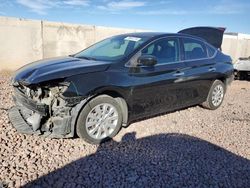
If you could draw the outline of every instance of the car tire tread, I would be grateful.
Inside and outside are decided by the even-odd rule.
[[[221,81],[219,80],[215,80],[212,85],[209,91],[206,101],[202,103],[202,106],[207,109],[211,110],[215,110],[220,107],[223,102],[225,94],[225,90],[226,90],[225,84]],[[223,98],[221,102],[218,106],[214,106],[212,102],[212,93],[214,89],[217,85],[221,85],[223,87],[224,93]]]
[[[76,132],[78,136],[87,142],[91,144],[99,144],[108,140],[114,137],[120,130],[122,126],[122,112],[121,108],[119,104],[115,99],[108,95],[99,95],[87,103],[80,112],[79,115],[76,126]],[[118,113],[118,121],[117,126],[113,133],[107,138],[105,138],[101,140],[94,139],[90,137],[85,129],[85,122],[88,114],[94,106],[95,106],[101,103],[111,103],[116,109]]]

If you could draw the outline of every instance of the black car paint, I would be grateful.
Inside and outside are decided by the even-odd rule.
[[[175,64],[157,65],[153,67],[139,67],[137,71],[132,71],[133,67],[120,66],[118,70],[116,64],[112,65],[105,72],[97,72],[89,74],[80,75],[75,75],[65,79],[65,81],[71,81],[77,88],[77,92],[67,90],[64,94],[67,95],[67,92],[73,93],[77,96],[90,96],[95,94],[99,94],[112,91],[113,92],[124,98],[128,105],[130,121],[140,118],[165,112],[201,103],[205,101],[212,83],[216,79],[220,79],[225,80],[231,76],[232,72],[232,65],[221,62],[219,63],[214,63],[220,61],[220,52],[218,52],[217,56],[211,59],[205,60],[199,60],[196,62],[184,62]],[[174,75],[180,71],[185,72],[184,76],[176,76]],[[218,69],[214,72],[209,72],[210,67]],[[200,65],[200,61],[207,62],[203,65]],[[227,62],[230,62],[229,57]],[[83,81],[88,80],[87,83]]]
[[[221,48],[223,37],[223,33],[224,35],[225,28],[206,27],[205,27],[196,27],[192,28],[188,28],[180,31],[177,33],[188,34],[194,36],[199,37],[205,40],[212,45],[217,48]]]
[[[85,60],[72,57],[62,57],[60,58],[56,58],[43,60],[32,63],[25,66],[19,69],[16,73],[16,75],[13,81],[14,82],[21,82],[25,84],[26,85],[33,85],[52,80],[69,77],[76,74],[82,74],[96,72],[100,71],[104,71],[109,67],[110,63],[106,62],[94,62],[90,60]]]
[[[164,37],[174,37],[178,38],[187,37],[198,39],[195,37],[183,34],[164,34],[150,33],[146,35],[152,35],[151,39],[129,56],[118,62],[105,62],[68,57],[56,59],[51,59],[39,61],[25,66],[17,71],[13,79],[13,83],[21,83],[27,86],[43,85],[48,82],[57,82],[57,80],[70,83],[69,88],[62,94],[66,98],[76,98],[87,99],[100,94],[107,93],[113,95],[122,97],[126,102],[128,110],[128,120],[125,124],[138,119],[202,103],[206,100],[210,87],[215,79],[219,79],[227,83],[227,80],[230,80],[233,74],[233,68],[230,57],[222,54],[218,49],[214,57],[191,61],[184,61],[183,56],[181,56],[180,62],[167,64],[157,64],[154,66],[129,66],[128,63],[133,56],[151,42]],[[78,109],[85,105],[88,100],[85,100]],[[140,33],[137,33],[132,36],[140,36]]]

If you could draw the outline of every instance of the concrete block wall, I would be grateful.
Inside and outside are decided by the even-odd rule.
[[[33,21],[21,19],[12,18],[0,17],[0,69],[12,69],[10,70],[16,69],[25,64],[29,62],[37,60],[43,58],[43,42],[41,34],[42,33],[41,26],[41,21]]]
[[[107,37],[123,33],[138,32],[144,30],[117,28],[106,27],[87,25],[83,25],[53,22],[4,17],[0,17],[0,70],[15,70],[26,64],[40,59],[73,54]],[[231,56],[235,62],[240,57],[246,57],[250,56],[250,35],[238,34],[236,35],[224,35],[224,38],[222,48],[223,52]]]
[[[63,56],[76,53],[98,41],[99,41],[110,36],[125,33],[135,32],[143,30],[130,29],[116,28],[86,25],[70,24],[53,22],[22,19],[5,17],[0,17],[0,70],[15,70],[28,63],[45,58],[49,58],[59,56]]]
[[[58,56],[72,54],[77,52],[81,50],[94,43],[95,41],[95,26],[80,26],[76,25],[59,23],[47,22],[44,21],[42,25],[43,27],[43,48],[44,46],[43,56],[44,58],[48,58]]]
[[[71,24],[59,23],[43,21],[42,23],[43,37],[43,57],[46,58],[64,55],[73,54],[99,41],[111,36],[117,35],[123,33],[135,32],[140,30],[131,29],[111,28],[98,26],[82,25]]]
[[[250,35],[244,34],[235,34],[233,35],[225,34],[223,38],[222,51],[226,54],[230,55],[232,58],[234,63],[235,62],[237,61],[239,57],[249,57],[250,55]]]

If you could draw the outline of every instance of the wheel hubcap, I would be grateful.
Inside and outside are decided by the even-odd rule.
[[[86,129],[89,136],[95,139],[99,139],[99,140],[107,137],[111,135],[114,131],[117,126],[118,120],[118,114],[117,109],[112,105],[107,103],[103,103],[95,106],[89,113],[86,120]]]
[[[224,95],[224,90],[222,86],[221,85],[217,85],[214,89],[212,95],[212,102],[214,106],[219,106],[221,103],[223,99]]]

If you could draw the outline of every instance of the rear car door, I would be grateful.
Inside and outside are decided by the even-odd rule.
[[[193,94],[191,98],[190,97],[185,100],[190,105],[198,104],[206,100],[209,90],[217,74],[216,71],[216,63],[214,57],[216,53],[216,49],[208,44],[200,40],[190,37],[182,37],[181,43],[182,49],[183,58],[186,65],[185,74],[185,78],[186,86]]]

